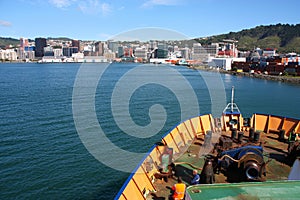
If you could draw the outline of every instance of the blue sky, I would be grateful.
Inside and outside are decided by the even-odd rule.
[[[129,0],[25,0],[0,0],[0,36],[17,38],[24,37],[33,39],[36,37],[52,37],[63,36],[75,39],[88,40],[106,40],[118,34],[143,28],[155,27],[161,29],[173,30],[182,34],[188,38],[203,37],[251,28],[260,25],[265,25],[281,23],[286,23],[295,24],[300,23],[300,1],[296,0],[277,1],[275,0],[252,0],[250,1],[238,0]]]

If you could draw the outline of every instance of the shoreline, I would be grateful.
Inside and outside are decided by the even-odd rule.
[[[223,69],[208,68],[204,66],[191,66],[193,67],[188,67],[189,69],[206,71],[215,72],[226,74],[228,74],[238,76],[249,77],[261,79],[287,83],[300,85],[300,76],[296,77],[286,76],[278,76],[262,74],[253,73],[245,72],[239,72],[223,70]],[[18,62],[15,61],[11,62],[0,62],[0,63],[7,64],[21,64],[28,63],[47,64],[51,64],[53,63],[48,63],[28,62]],[[54,64],[66,64],[82,63],[80,62],[61,62],[57,63]]]
[[[191,69],[197,70],[201,70],[206,71],[216,72],[238,76],[249,77],[261,79],[265,80],[269,80],[274,81],[288,83],[300,85],[300,77],[279,76],[278,76],[252,73],[247,72],[243,72],[227,71],[222,69],[216,70],[218,69],[211,69],[204,67],[192,67]]]

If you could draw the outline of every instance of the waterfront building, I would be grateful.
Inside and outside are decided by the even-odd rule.
[[[255,51],[250,52],[249,56],[247,57],[247,61],[250,62],[259,62],[261,58],[261,57],[258,51],[255,50]]]
[[[133,49],[131,48],[125,47],[124,50],[124,57],[133,57]]]
[[[206,50],[202,47],[200,43],[194,43],[192,49],[192,58],[193,60],[197,60],[203,62],[203,61],[207,61],[208,57],[208,54]]]
[[[24,49],[25,59],[28,60],[34,60],[35,58],[35,46],[25,46]]]
[[[167,58],[168,56],[168,48],[167,44],[163,42],[164,43],[158,43],[157,45],[157,49],[154,50],[154,58]]]
[[[78,49],[79,51],[80,49],[80,41],[78,40],[72,40],[72,47],[77,47]]]
[[[117,57],[120,58],[124,57],[124,47],[123,46],[119,46],[118,49]]]
[[[161,49],[157,48],[159,49],[155,49],[154,54],[154,58],[167,58],[168,54],[168,51],[166,50]]]
[[[24,49],[26,51],[35,51],[35,46],[25,46]]]
[[[26,59],[26,55],[24,49],[24,47],[19,47],[21,48],[17,48],[17,56],[18,60],[25,60]]]
[[[1,50],[0,48],[0,60],[5,61],[16,61],[17,59],[17,54],[13,49]]]
[[[235,43],[238,42],[238,41],[227,39],[222,41],[225,41],[221,43],[219,43],[219,47],[218,56],[221,57],[237,57],[238,55],[238,51],[236,47]]]
[[[79,52],[80,53],[74,53],[73,52],[72,57],[74,61],[75,62],[84,62],[84,54]]]
[[[60,58],[56,58],[53,56],[43,56],[42,61],[42,62],[49,63],[58,63],[62,62],[62,59]]]
[[[25,51],[25,53],[26,59],[30,60],[34,60],[35,58],[35,51]]]
[[[190,58],[190,49],[186,47],[181,49],[180,50],[182,58],[186,59],[187,60],[191,59]]]
[[[134,53],[134,57],[136,57],[138,59],[146,60],[147,58],[147,51],[145,47],[139,47],[135,49]]]
[[[105,51],[104,56],[105,59],[108,59],[106,60],[110,62],[113,61],[116,57],[116,53],[109,51]]]
[[[48,47],[44,47],[44,56],[54,56],[53,47],[51,46],[46,46]]]
[[[210,45],[206,45],[202,46],[204,50],[205,50],[208,55],[209,56],[216,57],[218,55],[218,51],[219,47],[218,43],[213,43]]]
[[[46,39],[44,38],[35,38],[35,57],[43,57],[44,55],[44,47],[48,46],[47,45]]]
[[[84,56],[91,56],[91,55],[93,51],[94,46],[91,44],[86,44],[84,47],[84,51],[83,49]]]
[[[103,56],[104,54],[104,44],[101,42],[96,42],[95,45],[95,51],[97,56]]]
[[[28,46],[28,39],[26,38],[21,37],[20,40],[20,48],[23,49]]]
[[[119,42],[114,41],[110,40],[109,40],[108,41],[108,48],[113,52],[117,52],[118,50],[119,45],[120,47]]]
[[[264,49],[263,52],[263,56],[269,57],[273,57],[277,55],[276,53],[276,49],[268,48],[266,49]]]
[[[235,62],[241,62],[245,63],[246,62],[246,58],[236,58],[230,57],[232,58],[228,58],[222,57],[224,58],[213,58],[208,62],[208,66],[210,67],[219,68],[226,70],[231,70],[232,68],[232,63]]]
[[[158,45],[157,47],[157,41],[153,40],[150,40],[149,43],[149,49],[152,51],[156,49],[157,49]]]
[[[173,48],[174,52],[177,51],[179,51],[179,48],[176,44]]]
[[[62,52],[63,50],[63,56],[70,57],[71,57],[73,53],[78,53],[78,48],[76,47],[63,47]]]
[[[53,49],[54,57],[62,57],[63,56],[62,49]]]

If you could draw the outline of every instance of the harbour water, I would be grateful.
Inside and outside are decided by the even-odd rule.
[[[109,167],[93,157],[86,148],[78,134],[74,121],[72,107],[73,88],[81,64],[40,64],[30,63],[28,64],[0,64],[0,156],[1,160],[0,175],[0,199],[113,199],[129,174]],[[141,126],[145,126],[153,120],[165,120],[158,113],[154,113],[153,118],[148,117],[149,109],[152,105],[158,104],[163,106],[167,115],[166,121],[159,132],[146,138],[137,138],[127,135],[119,128],[112,110],[111,98],[118,82],[123,77],[131,70],[141,67],[141,65],[129,63],[127,64],[111,64],[102,75],[97,88],[95,98],[95,109],[99,123],[109,139],[117,146],[127,151],[139,153],[145,152],[169,130],[175,125],[181,121],[181,109],[179,96],[185,96],[186,100],[190,97],[181,82],[171,78],[175,74],[166,72],[160,74],[162,80],[167,80],[176,88],[176,94],[172,89],[151,81],[135,90],[129,100],[130,116],[135,123]],[[235,86],[235,101],[239,106],[243,115],[248,116],[255,112],[300,118],[300,86],[289,84],[246,77],[241,77],[218,73],[225,88],[226,100],[230,100],[231,87]],[[208,84],[203,80],[217,77],[215,72],[200,72],[176,66],[174,70],[184,77],[191,86],[196,95],[201,114],[212,112],[211,89],[215,88],[216,81]],[[145,80],[157,79],[157,74],[150,74],[154,70],[163,70],[164,66],[157,65],[143,65],[144,72],[129,78],[133,83]],[[216,99],[222,98],[222,91],[216,90]],[[117,106],[115,112],[122,113],[125,108]],[[98,64],[100,69],[104,64]]]

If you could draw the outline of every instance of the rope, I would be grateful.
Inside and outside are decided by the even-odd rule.
[[[235,162],[239,162],[241,160],[237,160],[226,154],[224,155],[220,158],[220,160],[224,160],[222,159],[226,157],[228,158]]]

